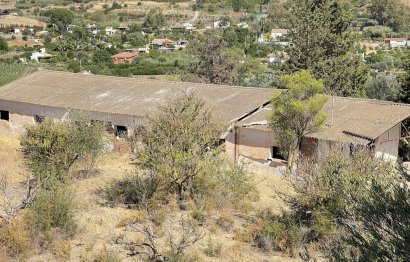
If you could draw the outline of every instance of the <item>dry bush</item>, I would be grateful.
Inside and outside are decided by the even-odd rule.
[[[7,224],[0,224],[0,255],[2,254],[6,257],[20,259],[24,259],[28,257],[32,251],[33,246],[30,232],[25,220],[25,214],[22,214],[14,219],[11,223]]]
[[[138,174],[129,174],[121,179],[113,182],[101,191],[106,200],[112,204],[116,204],[120,203],[135,206],[139,208],[147,209],[150,201],[154,196],[157,190],[159,181],[153,176],[146,176]]]
[[[187,250],[197,242],[203,238],[203,234],[199,230],[197,224],[192,220],[181,219],[178,224],[171,221],[168,221],[162,229],[156,230],[154,225],[148,223],[131,225],[130,228],[134,231],[145,236],[144,241],[135,243],[135,242],[126,243],[129,251],[129,255],[134,256],[138,256],[142,259],[146,259],[150,261],[196,261],[196,258],[187,255]],[[161,246],[161,239],[164,233],[166,238],[165,242],[165,246]]]
[[[246,227],[238,229],[235,233],[235,235],[234,239],[239,242],[249,243],[253,243],[254,240],[258,234],[262,231],[262,227],[261,223],[257,222],[259,223],[253,223],[246,225]]]
[[[234,228],[235,222],[234,218],[231,213],[227,212],[223,212],[219,217],[216,222],[218,226],[222,228],[224,231],[229,232]]]
[[[122,260],[119,258],[115,255],[110,253],[107,249],[106,245],[103,245],[103,247],[98,253],[92,261],[95,262],[119,262]]]
[[[56,258],[57,258],[61,261],[68,261],[70,257],[71,247],[70,243],[67,240],[63,239],[58,239],[60,240],[55,240],[53,244],[52,252]]]
[[[117,227],[123,227],[134,224],[138,223],[142,223],[148,220],[148,216],[147,212],[138,210],[136,210],[130,215],[128,215],[123,218],[117,223]]]
[[[204,250],[204,254],[209,257],[218,257],[221,255],[222,251],[222,244],[213,240],[209,237],[206,248]]]

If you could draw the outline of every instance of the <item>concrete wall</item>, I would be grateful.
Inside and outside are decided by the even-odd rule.
[[[225,138],[225,148],[229,158],[233,160],[236,158],[237,159],[241,156],[253,159],[266,160],[270,158],[270,148],[276,144],[274,144],[275,138],[273,131],[267,131],[248,128],[239,127],[235,130],[231,130]]]
[[[375,156],[382,159],[389,161],[396,161],[398,157],[398,150],[401,134],[401,123],[400,123],[395,126],[377,138],[375,142]]]
[[[22,126],[27,124],[27,117],[31,117],[32,120],[36,115],[41,116],[50,117],[60,119],[69,113],[79,112],[76,110],[70,110],[66,108],[62,108],[38,105],[20,102],[12,102],[8,101],[0,100],[0,110],[9,111],[12,116],[14,117],[10,117],[10,122],[15,126]],[[113,125],[124,126],[131,130],[135,127],[143,124],[143,119],[142,117],[119,114],[95,112],[90,111],[86,112],[92,120],[96,120],[113,123]]]

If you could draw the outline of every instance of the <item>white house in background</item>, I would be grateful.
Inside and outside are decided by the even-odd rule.
[[[237,24],[237,27],[240,28],[245,29],[249,28],[249,25],[245,22],[244,22]]]
[[[116,30],[112,27],[106,27],[105,29],[105,33],[107,36],[111,36],[115,34],[116,32]]]
[[[142,47],[138,48],[138,53],[150,53],[150,49],[148,45],[146,47]]]
[[[269,63],[280,64],[285,62],[285,61],[280,55],[274,54],[269,54],[267,57]]]
[[[230,22],[228,21],[215,21],[213,25],[215,29],[225,29],[229,27],[230,27]]]
[[[12,28],[8,31],[11,33],[17,35],[21,35],[23,33],[24,29],[25,28],[20,27],[20,28],[15,27],[17,28]]]
[[[175,48],[175,50],[184,49],[186,48],[189,43],[187,40],[183,40],[179,39],[181,40],[176,41]]]
[[[193,25],[194,24],[187,22],[183,22],[185,23],[175,25],[171,27],[171,29],[180,30],[185,30],[190,31],[196,29]]]
[[[181,25],[186,28],[184,29],[186,30],[192,30],[196,29],[193,25],[192,23],[186,22]]]
[[[286,29],[272,29],[271,32],[271,36],[273,41],[279,41],[280,37],[281,37],[287,34],[288,32],[288,30]]]
[[[41,59],[48,59],[53,57],[53,55],[46,53],[46,52],[45,48],[41,48],[40,51],[41,52],[33,52],[31,56],[30,55],[30,59],[37,62]]]
[[[384,40],[384,44],[387,46],[394,48],[400,47],[404,47],[408,46],[408,42],[407,38],[385,38]]]

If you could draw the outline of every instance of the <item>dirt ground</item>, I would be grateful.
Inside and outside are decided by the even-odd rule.
[[[78,230],[76,235],[67,244],[45,253],[31,257],[28,261],[94,261],[102,256],[110,256],[115,257],[121,261],[139,261],[137,257],[128,256],[126,247],[122,242],[138,242],[142,236],[127,227],[124,222],[137,216],[139,211],[120,206],[113,207],[108,205],[96,191],[112,181],[122,177],[133,169],[130,154],[122,152],[114,152],[105,155],[99,159],[96,173],[88,176],[78,176],[71,185],[75,190],[77,198],[78,209],[77,216]],[[205,225],[201,228],[204,238],[189,249],[189,253],[194,254],[206,261],[300,261],[296,258],[292,258],[280,253],[263,253],[249,243],[236,240],[238,231],[246,224],[244,220],[232,212],[235,222],[233,230],[225,231],[215,223],[215,219],[219,217],[220,213],[210,214]],[[23,183],[27,173],[24,169],[20,152],[18,138],[0,135],[0,173],[6,171],[10,187],[18,193],[24,188]],[[272,212],[279,212],[284,205],[272,189],[275,185],[284,185],[279,172],[264,172],[263,166],[258,168],[263,171],[254,175],[259,193],[259,197],[252,202],[252,213],[271,208]],[[177,224],[181,217],[189,216],[189,211],[181,211],[177,208],[167,207],[165,224]],[[220,256],[211,258],[205,255],[204,250],[209,240],[222,244],[222,251]],[[225,210],[222,212],[231,212],[231,210]]]
[[[45,28],[46,26],[47,25],[43,22],[39,21],[39,20],[27,17],[19,16],[8,15],[4,16],[0,16],[0,26],[1,24],[6,25],[13,25],[18,24],[16,25],[31,26],[39,26]]]

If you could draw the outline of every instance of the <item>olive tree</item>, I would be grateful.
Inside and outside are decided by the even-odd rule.
[[[54,178],[62,182],[66,181],[68,173],[73,164],[85,157],[91,155],[95,156],[102,150],[103,144],[103,127],[101,123],[91,122],[85,115],[79,115],[64,121],[55,121],[49,117],[37,125],[29,126],[26,133],[21,138],[20,144],[26,166],[33,174],[36,181],[41,184],[47,182],[48,179]]]
[[[374,76],[369,77],[366,83],[366,93],[369,98],[382,100],[397,101],[401,93],[401,87],[395,75],[391,74],[383,73],[379,73]]]
[[[136,160],[137,166],[141,168],[157,179],[158,183],[158,190],[165,190],[171,193],[177,193],[179,200],[182,200],[191,197],[196,177],[207,170],[205,163],[207,159],[215,157],[219,153],[218,146],[218,141],[222,132],[222,125],[214,118],[210,109],[206,107],[204,102],[191,93],[184,93],[171,100],[166,104],[159,106],[158,112],[154,115],[148,116],[145,127],[137,134],[136,141]]]
[[[318,131],[327,118],[320,112],[328,97],[320,93],[324,91],[324,83],[320,80],[316,80],[309,71],[304,70],[289,75],[283,76],[282,79],[287,89],[283,91],[276,91],[272,98],[272,105],[274,109],[273,113],[269,116],[269,122],[270,126],[274,131],[277,137],[276,141],[288,159],[288,167],[292,167],[294,161],[297,156],[303,136],[311,132]]]

